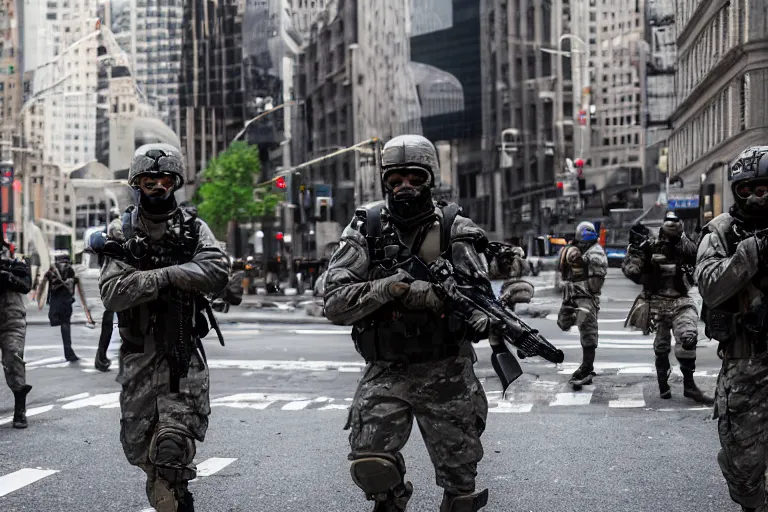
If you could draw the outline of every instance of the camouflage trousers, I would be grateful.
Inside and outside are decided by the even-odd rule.
[[[564,330],[569,330],[575,324],[579,331],[581,344],[583,348],[596,348],[598,345],[598,315],[600,307],[599,297],[594,297],[590,298],[569,298],[564,300],[561,306],[558,316],[558,325]]]
[[[10,310],[6,312],[0,312],[0,352],[2,355],[2,364],[7,384],[12,391],[20,391],[26,384],[26,372],[24,358],[25,339],[26,329],[26,312],[18,313]]]
[[[671,342],[673,334],[676,342],[674,349],[675,357],[679,359],[696,359],[696,349],[688,350],[683,348],[682,343],[685,339],[698,336],[698,314],[694,300],[690,297],[669,298],[657,296],[652,296],[649,302],[651,315],[656,321],[657,329],[654,341],[654,353],[659,354],[669,354],[671,350]]]
[[[133,351],[129,343],[123,342],[120,351],[120,366],[117,381],[123,387],[120,394],[121,424],[120,439],[128,462],[143,469],[151,480],[154,474],[149,457],[150,444],[160,428],[172,429],[195,441],[204,442],[210,413],[209,386],[209,370],[200,352],[196,351],[193,355],[187,377],[179,380],[179,393],[170,392],[170,373],[167,361],[156,351],[147,349],[146,353]],[[197,470],[191,462],[188,467],[193,473]]]
[[[348,460],[354,460],[357,454],[376,452],[394,455],[403,449],[409,438],[415,417],[435,470],[437,485],[452,493],[460,494],[474,491],[478,464],[484,454],[480,439],[486,424],[488,404],[483,388],[475,375],[472,360],[463,356],[438,362],[417,364],[403,368],[380,363],[372,363],[368,365],[358,386],[345,429],[350,429],[349,439],[351,450]]]
[[[725,359],[718,380],[716,395],[715,416],[718,420],[718,430],[721,447],[718,457],[718,462],[729,488],[731,499],[745,508],[758,508],[766,501],[765,486],[766,458],[768,454],[768,353],[748,359]]]

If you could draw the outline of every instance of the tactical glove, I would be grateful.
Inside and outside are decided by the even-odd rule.
[[[443,312],[443,302],[436,292],[432,284],[426,281],[417,280],[410,284],[409,290],[402,300],[404,306],[412,309],[419,310],[427,309],[437,313]]]
[[[372,281],[370,294],[379,304],[384,304],[403,297],[407,294],[410,288],[409,283],[414,281],[413,277],[403,269],[399,269],[394,275]]]

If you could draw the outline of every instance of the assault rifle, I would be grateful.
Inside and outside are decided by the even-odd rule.
[[[538,330],[531,328],[497,299],[488,281],[477,276],[473,276],[455,267],[447,260],[442,257],[428,267],[420,258],[414,257],[413,262],[425,269],[442,296],[441,298],[450,310],[466,320],[470,318],[473,311],[478,310],[489,317],[493,329],[498,330],[504,340],[517,348],[517,353],[520,358],[539,356],[550,362],[557,364],[564,362],[564,354],[541,335]],[[492,365],[500,380],[505,393],[511,383],[523,374],[521,366],[512,353],[503,345],[492,345],[493,353],[491,357]]]
[[[135,236],[123,242],[114,239],[103,232],[95,232],[90,236],[88,251],[97,255],[119,260],[140,270],[159,268],[176,264],[171,253],[161,253],[157,254],[150,248],[147,238]],[[201,309],[206,311],[210,323],[210,327],[214,329],[222,346],[224,346],[224,341],[222,333],[213,313],[210,300],[201,293],[193,293],[193,298]],[[201,339],[209,332],[202,316],[196,320],[198,327],[203,322],[206,327],[201,327],[196,330]]]

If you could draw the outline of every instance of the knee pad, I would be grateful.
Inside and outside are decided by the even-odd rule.
[[[697,334],[687,334],[682,336],[680,341],[681,345],[684,350],[693,350],[697,347],[698,338]]]
[[[413,491],[412,483],[404,482],[405,464],[402,456],[399,452],[395,456],[385,453],[360,453],[352,463],[350,470],[353,481],[365,493],[368,500],[382,502],[389,502],[403,510]]]
[[[466,495],[457,495],[445,492],[442,504],[439,512],[476,512],[487,505],[489,490],[485,490]]]
[[[157,429],[150,443],[149,452],[149,460],[156,470],[157,476],[168,482],[173,487],[187,482],[196,478],[196,472],[191,465],[196,451],[194,441],[178,430],[167,427]]]

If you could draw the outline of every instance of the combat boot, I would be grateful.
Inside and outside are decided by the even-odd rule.
[[[571,384],[574,391],[580,391],[584,385],[588,385],[592,383],[593,378],[596,374],[594,372],[594,363],[596,350],[593,346],[589,348],[583,348],[583,353],[582,364],[574,373],[569,381]]]
[[[670,399],[672,395],[668,380],[671,374],[671,369],[669,359],[669,355],[666,353],[662,354],[657,352],[655,361],[655,365],[660,394],[661,399]]]
[[[22,429],[27,428],[26,407],[26,396],[33,387],[29,385],[24,385],[21,390],[13,392],[15,400],[14,414],[12,424],[13,428]]]
[[[695,369],[695,359],[685,359],[679,360],[680,364],[680,368],[683,375],[684,387],[684,396],[690,398],[699,403],[707,405],[714,405],[714,398],[703,393],[697,386],[693,378]]]
[[[439,512],[476,512],[487,505],[488,497],[488,489],[465,495],[457,495],[444,491],[444,497]]]
[[[193,495],[186,489],[184,489],[179,492],[178,497],[178,505],[177,512],[194,512]]]
[[[99,352],[97,352],[95,359],[94,366],[98,371],[105,372],[109,371],[111,364],[111,360],[106,357],[106,355]]]

